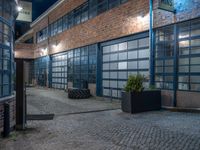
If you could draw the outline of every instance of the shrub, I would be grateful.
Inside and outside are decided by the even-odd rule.
[[[128,79],[127,84],[125,86],[125,91],[128,92],[142,92],[144,88],[143,85],[144,77],[142,75],[138,75],[134,76],[135,75],[130,75]]]

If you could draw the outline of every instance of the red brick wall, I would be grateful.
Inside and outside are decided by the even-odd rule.
[[[35,44],[29,44],[21,43],[17,43],[19,44],[15,44],[15,58],[22,58],[33,59],[34,57]]]
[[[149,18],[148,13],[149,9],[148,0],[128,0],[130,1],[122,5],[104,13],[98,16],[72,28],[60,34],[50,38],[50,45],[48,46],[47,40],[42,42],[38,44],[35,53],[35,57],[40,57],[40,52],[42,48],[47,47],[49,48],[49,54],[51,54],[83,46],[116,38],[148,30],[149,22]],[[85,0],[79,0],[75,1],[69,0],[68,5],[64,4],[56,10],[53,11],[49,16],[49,20],[53,21],[61,16],[73,8],[83,3]],[[53,49],[52,45],[57,42],[59,43],[57,47]],[[143,16],[143,19],[139,19],[138,16]],[[59,10],[65,10],[65,13],[60,13],[64,11],[59,11]],[[40,23],[43,24],[43,22]]]
[[[10,127],[11,127],[15,126],[16,118],[16,104],[15,97],[8,99],[1,102],[0,103],[0,132],[4,131],[3,130],[3,128],[4,120],[3,122],[4,118],[4,104],[5,102],[9,102],[10,106]]]

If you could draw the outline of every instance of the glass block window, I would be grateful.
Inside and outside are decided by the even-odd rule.
[[[157,88],[168,89],[173,89],[173,84],[174,66],[174,26],[169,26],[167,27],[161,28],[156,30],[155,57],[155,84]]]

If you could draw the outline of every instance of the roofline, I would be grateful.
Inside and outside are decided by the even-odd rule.
[[[56,2],[44,12],[36,19],[30,24],[30,27],[33,27],[35,25],[45,17],[51,12],[55,9],[65,1],[67,0],[59,0]]]
[[[15,41],[15,43],[19,43],[20,41],[21,40],[26,36],[32,33],[33,33],[33,29],[32,29],[30,30],[29,30]]]

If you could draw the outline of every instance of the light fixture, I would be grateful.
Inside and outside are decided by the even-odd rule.
[[[142,14],[141,12],[139,16],[137,16],[138,21],[139,19],[141,22],[144,18],[145,17],[143,11]]]
[[[55,44],[53,44],[52,47],[55,48],[58,46]]]
[[[57,39],[54,44],[51,46],[54,48],[56,48],[58,45]]]
[[[17,11],[19,12],[23,10],[23,6],[22,8],[19,4],[17,7]]]

